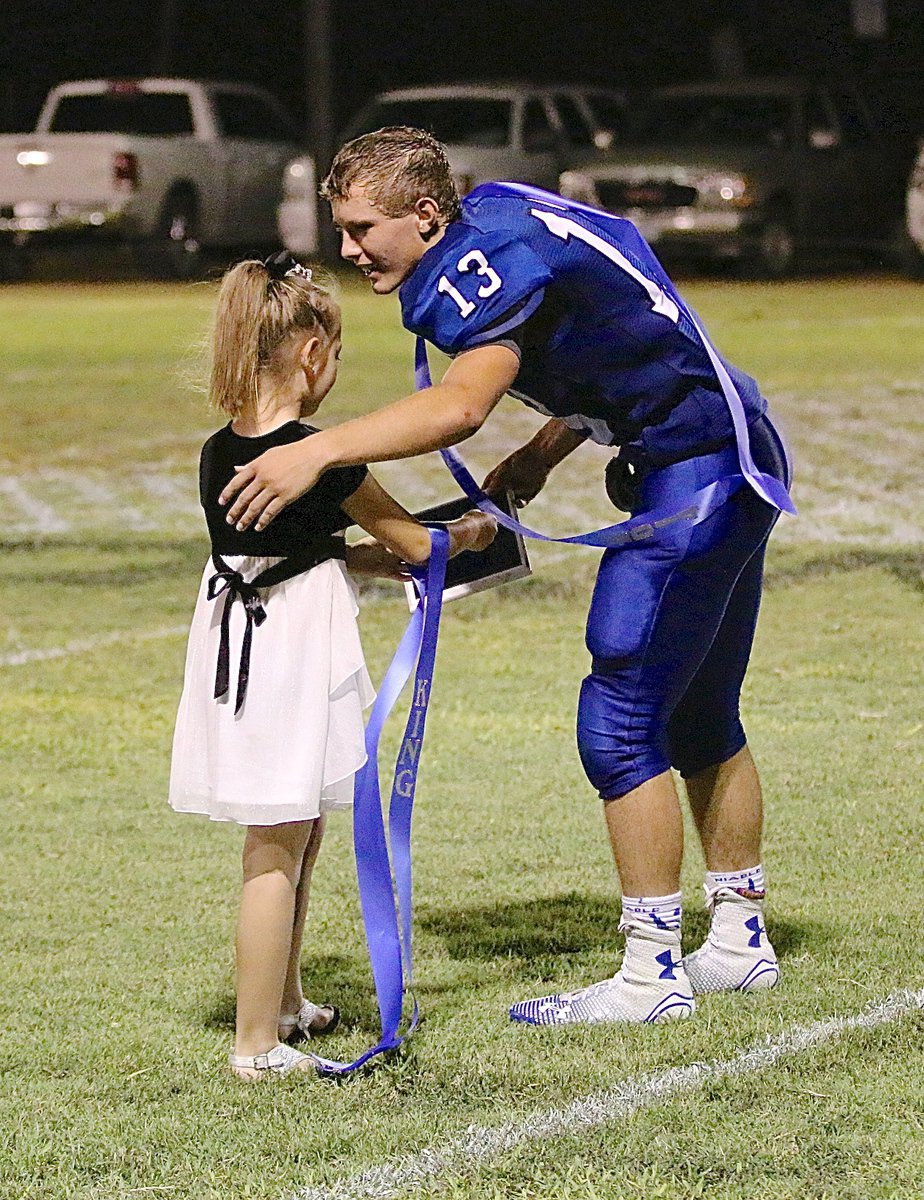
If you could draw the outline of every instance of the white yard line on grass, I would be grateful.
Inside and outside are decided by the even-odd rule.
[[[70,643],[66,645],[31,649],[0,655],[0,668],[24,665],[31,663],[65,658],[84,653],[94,652],[98,649],[116,644],[143,642],[185,635],[188,631],[188,625],[165,627],[144,631],[118,630]]]
[[[575,1100],[565,1108],[545,1110],[495,1127],[473,1126],[441,1147],[428,1148],[416,1154],[396,1159],[343,1180],[327,1188],[303,1187],[289,1200],[391,1200],[428,1185],[433,1179],[475,1168],[494,1159],[522,1144],[590,1130],[681,1094],[691,1092],[720,1077],[742,1075],[767,1069],[783,1058],[799,1054],[837,1038],[847,1031],[873,1029],[924,1008],[924,990],[897,992],[859,1014],[848,1017],[834,1017],[794,1028],[758,1043],[733,1058],[673,1068],[629,1078],[616,1087]]]
[[[29,527],[42,534],[68,532],[70,524],[60,516],[53,507],[31,494],[18,479],[4,476],[0,481],[0,494],[26,517]]]

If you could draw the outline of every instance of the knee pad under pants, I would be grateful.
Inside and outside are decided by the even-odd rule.
[[[778,514],[746,487],[699,526],[671,533],[656,544],[642,543],[604,553],[587,624],[587,645],[593,659],[591,674],[583,682],[578,711],[578,747],[586,775],[604,799],[617,798],[673,766],[687,776],[729,758],[746,743],[738,712],[739,695],[751,648],[760,600],[764,544]]]

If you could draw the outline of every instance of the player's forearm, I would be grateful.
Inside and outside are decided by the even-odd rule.
[[[558,419],[553,418],[547,422],[527,444],[527,448],[550,470],[559,464],[585,441],[585,436],[573,430]]]
[[[466,393],[441,384],[404,398],[376,411],[318,433],[311,438],[313,452],[321,454],[326,468],[393,460],[417,455],[447,447],[466,439],[479,429],[489,410],[471,403]]]

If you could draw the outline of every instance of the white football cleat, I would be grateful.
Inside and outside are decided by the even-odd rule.
[[[776,955],[765,931],[763,916],[763,901],[746,897],[728,888],[721,888],[713,895],[707,894],[707,901],[712,912],[712,922],[706,942],[697,950],[685,957],[682,963],[695,995],[721,991],[753,991],[770,989],[778,983],[780,973]]]
[[[679,933],[661,931],[650,927],[641,929],[635,924],[620,926],[627,929],[626,951],[620,971],[612,978],[577,991],[551,995],[521,1002],[512,1006],[508,1012],[512,1020],[532,1025],[551,1026],[606,1023],[656,1023],[691,1016],[695,1010],[693,993],[681,962]]]

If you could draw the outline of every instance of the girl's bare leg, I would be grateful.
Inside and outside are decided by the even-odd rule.
[[[280,1013],[291,1017],[298,1013],[304,1000],[300,971],[300,958],[304,928],[307,914],[311,877],[318,855],[326,823],[326,817],[322,815],[310,823],[311,830],[303,856],[295,899],[295,905],[286,975],[282,993]]]
[[[237,1004],[235,1054],[248,1057],[269,1052],[278,1042],[277,1025],[291,950],[297,891],[306,847],[313,831],[313,822],[297,822],[271,826],[248,826],[243,853],[243,884],[236,943],[237,969]]]

